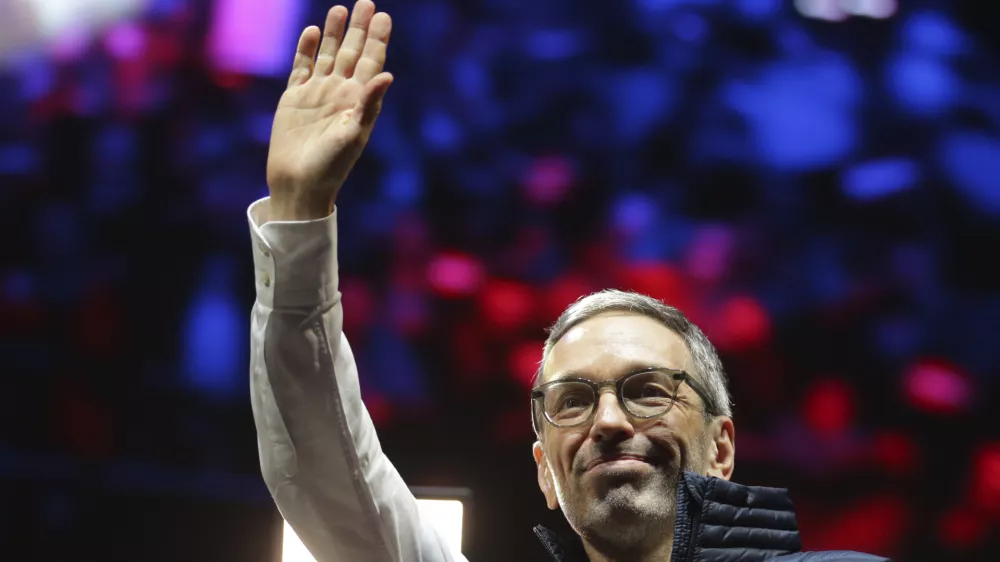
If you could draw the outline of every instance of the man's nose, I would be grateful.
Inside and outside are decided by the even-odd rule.
[[[627,439],[634,435],[634,429],[626,413],[622,409],[616,395],[612,392],[602,392],[598,399],[594,420],[591,429],[591,437],[595,442],[607,440],[622,440]]]

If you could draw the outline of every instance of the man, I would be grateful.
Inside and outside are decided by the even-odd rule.
[[[464,561],[418,513],[416,500],[381,450],[372,423],[361,400],[355,362],[342,330],[343,313],[338,290],[335,198],[370,135],[393,76],[383,71],[392,22],[368,0],[359,0],[350,18],[344,7],[330,9],[323,32],[311,26],[301,36],[288,84],[275,115],[266,174],[271,197],[254,203],[249,210],[257,277],[257,297],[252,316],[251,387],[263,476],[284,518],[320,562]],[[876,560],[856,553],[795,554],[800,543],[790,502],[781,490],[742,487],[728,482],[734,467],[735,441],[725,377],[715,351],[703,334],[676,309],[639,294],[607,291],[579,300],[558,319],[548,338],[532,399],[538,483],[550,509],[560,508],[578,536],[564,542],[540,526],[535,531],[555,561],[676,562],[728,560]]]

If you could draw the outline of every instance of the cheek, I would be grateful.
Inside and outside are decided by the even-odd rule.
[[[582,432],[574,432],[561,435],[557,442],[557,447],[553,450],[557,452],[554,458],[549,458],[553,462],[558,464],[552,468],[563,478],[568,478],[573,472],[574,461],[580,450],[586,438],[586,434]]]
[[[642,432],[652,441],[673,451],[685,465],[701,462],[701,454],[705,431],[704,424],[698,419],[694,419],[689,414],[671,413],[667,418],[659,420]]]
[[[685,469],[697,472],[703,472],[704,466],[707,461],[707,451],[708,437],[705,425],[702,419],[697,420],[693,420],[685,429],[683,433],[683,445],[685,448]]]

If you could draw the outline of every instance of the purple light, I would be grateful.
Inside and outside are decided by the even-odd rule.
[[[575,172],[571,163],[565,157],[550,157],[537,160],[530,166],[525,182],[526,192],[529,200],[537,204],[554,204],[563,200],[568,194],[575,180]]]
[[[208,39],[208,56],[216,70],[263,76],[285,75],[293,56],[299,31],[298,24],[302,6],[302,0],[255,0],[251,6],[241,0],[217,0]]]
[[[951,365],[945,362],[936,360],[920,360],[904,375],[904,390],[910,402],[919,409],[936,413],[954,413],[968,408],[972,399],[971,383]]]
[[[145,53],[147,44],[147,38],[145,30],[133,23],[124,23],[115,27],[109,32],[105,38],[105,46],[110,54],[115,57],[120,59],[133,60],[139,58]]]
[[[427,271],[427,279],[433,289],[441,295],[455,297],[468,295],[475,292],[483,282],[484,274],[482,265],[471,257],[466,255],[454,253],[441,255],[432,260]]]

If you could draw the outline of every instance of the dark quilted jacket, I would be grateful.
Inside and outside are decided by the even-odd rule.
[[[792,503],[785,489],[744,486],[720,479],[685,473],[678,486],[677,516],[671,562],[757,562],[766,560],[774,562],[889,562],[885,558],[847,551],[803,552]],[[588,562],[578,536],[565,541],[548,529],[538,525],[534,531],[555,562]]]

